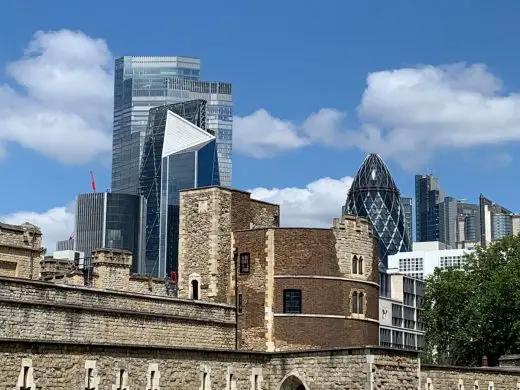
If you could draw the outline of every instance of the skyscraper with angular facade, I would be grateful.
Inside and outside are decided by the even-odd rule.
[[[405,220],[405,227],[411,244],[413,241],[413,199],[409,197],[401,197],[401,203],[402,203]]]
[[[216,139],[213,133],[206,129],[206,101],[199,99],[150,109],[140,173],[140,193],[146,199],[147,211],[146,241],[145,260],[140,263],[139,274],[162,277],[166,276],[169,272],[177,270],[178,262],[179,212],[179,194],[181,190],[220,184]]]
[[[192,57],[126,56],[115,59],[115,66],[112,179],[112,192],[118,193],[139,194],[140,165],[142,160],[149,109],[154,107],[196,99],[203,99],[207,101],[206,124],[215,133],[220,175],[222,185],[230,186],[232,173],[232,92],[231,83],[200,81],[200,60]]]
[[[380,251],[379,255],[382,265],[387,268],[387,256],[402,251],[408,251],[412,248],[405,227],[405,218],[399,190],[391,176],[389,171],[382,159],[376,154],[370,154],[366,158],[356,175],[348,194],[344,210],[346,214],[367,217],[371,221],[374,231],[374,235],[378,238]]]

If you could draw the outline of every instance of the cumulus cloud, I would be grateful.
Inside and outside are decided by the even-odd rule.
[[[43,245],[47,248],[47,254],[51,254],[55,249],[55,245],[57,241],[66,239],[70,236],[74,229],[74,202],[66,206],[53,208],[41,213],[29,211],[19,211],[8,215],[0,216],[0,221],[10,224],[21,224],[28,222],[37,226],[42,230]]]
[[[83,163],[111,151],[112,96],[113,92],[112,63],[112,56],[104,40],[91,38],[80,32],[62,30],[51,32],[36,32],[21,58],[7,65],[7,73],[12,79],[13,83],[0,85],[0,145],[0,156],[7,142],[15,142],[64,163]]]
[[[340,179],[335,179],[328,177],[318,179],[308,184],[303,188],[294,187],[276,188],[255,188],[250,190],[252,198],[274,203],[279,204],[281,209],[281,216],[280,220],[282,226],[306,227],[330,227],[332,223],[332,219],[341,215],[341,211],[353,180],[349,175]]]
[[[237,150],[247,153],[256,149],[257,142],[261,142],[262,155],[255,157],[265,157],[289,149],[293,149],[315,144],[337,147],[356,147],[368,152],[374,152],[396,160],[406,167],[426,162],[437,150],[452,148],[469,148],[486,145],[497,145],[520,140],[520,93],[504,93],[503,82],[483,64],[459,64],[438,66],[421,66],[370,73],[367,78],[367,84],[357,111],[359,130],[348,130],[345,125],[345,113],[332,109],[323,109],[311,114],[301,123],[295,123],[287,120],[283,121],[283,133],[291,135],[290,147],[282,147],[275,138],[282,131],[264,118],[277,120],[264,111],[262,124],[255,114],[240,118],[240,126],[235,126]],[[245,136],[254,132],[256,137]]]

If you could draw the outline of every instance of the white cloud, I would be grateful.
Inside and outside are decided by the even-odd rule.
[[[359,130],[353,131],[345,127],[345,113],[332,109],[322,109],[310,115],[300,124],[285,120],[282,127],[275,125],[279,119],[271,117],[264,109],[261,119],[256,113],[239,119],[240,126],[235,125],[236,149],[252,155],[260,143],[262,152],[254,157],[266,157],[291,149],[317,144],[334,147],[357,147],[367,152],[376,152],[385,157],[393,158],[407,168],[426,162],[438,150],[454,148],[469,148],[487,145],[496,145],[520,141],[520,93],[504,93],[501,80],[481,64],[453,64],[437,66],[422,66],[370,73],[367,78],[367,85],[358,108]],[[279,143],[276,137],[291,134],[287,144]]]
[[[64,163],[84,163],[110,151],[111,147],[112,96],[113,92],[112,63],[112,56],[104,40],[90,38],[80,32],[62,30],[53,32],[37,32],[20,59],[7,65],[7,73],[16,83],[0,85],[0,143],[4,145],[9,142],[15,142]]]
[[[53,208],[41,213],[26,211],[19,211],[8,215],[0,216],[0,221],[10,224],[21,224],[28,222],[37,226],[42,230],[43,245],[47,248],[47,254],[50,256],[55,249],[55,245],[57,241],[69,238],[74,229],[74,202],[66,206]]]
[[[293,187],[266,189],[268,188],[255,188],[250,190],[252,198],[269,202],[280,204],[281,214],[281,226],[308,227],[330,227],[332,224],[332,219],[341,216],[341,210],[346,200],[347,194],[353,180],[349,175],[340,179],[335,179],[327,177],[319,179],[310,183],[303,188]]]

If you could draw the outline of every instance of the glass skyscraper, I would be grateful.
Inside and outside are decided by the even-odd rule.
[[[382,159],[376,154],[370,154],[366,158],[356,175],[348,194],[344,211],[348,214],[365,217],[371,221],[375,236],[379,242],[379,256],[381,262],[386,269],[388,256],[398,252],[411,250],[410,241],[405,228],[405,218],[399,191]]]
[[[440,187],[439,180],[435,177],[431,175],[416,175],[415,180],[416,223],[416,242],[433,241],[439,241],[439,208],[438,204],[443,201],[445,196]]]
[[[409,242],[412,243],[413,241],[413,199],[409,197],[401,197],[401,203],[402,203],[405,220],[405,228],[407,232],[409,238]]]
[[[220,184],[216,139],[212,131],[206,129],[206,100],[194,100],[181,103],[163,106],[150,109],[140,176],[140,192],[147,202],[146,251],[145,260],[141,262],[139,273],[152,276],[164,277],[171,271],[176,271],[178,262],[179,216],[179,199],[181,190]]]
[[[139,178],[149,112],[150,108],[196,99],[203,99],[207,101],[206,126],[215,133],[221,185],[231,186],[232,168],[231,160],[232,152],[232,92],[231,83],[200,81],[200,59],[185,57],[137,57],[127,56],[116,59],[115,66],[112,180],[112,192],[134,194],[139,194]]]
[[[78,195],[76,202],[74,250],[85,253],[88,258],[93,250],[103,248],[122,249],[131,251],[133,256],[132,271],[136,272],[143,250],[145,218],[144,211],[145,206],[142,198],[137,195],[106,193],[90,193]]]

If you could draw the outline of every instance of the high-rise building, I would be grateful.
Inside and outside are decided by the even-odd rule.
[[[142,255],[144,234],[142,230],[145,225],[144,204],[143,198],[134,195],[103,192],[105,193],[90,193],[78,195],[76,202],[74,250],[80,252],[84,252],[86,257],[90,257],[93,250],[107,248],[128,250],[132,252],[133,259],[132,270],[136,273],[138,264]]]
[[[348,194],[344,210],[346,214],[367,217],[371,221],[375,236],[379,242],[379,255],[381,263],[386,267],[388,255],[403,251],[410,251],[410,241],[405,229],[405,219],[399,191],[386,166],[381,157],[376,154],[370,154],[366,158],[357,173]]]
[[[172,271],[176,271],[178,266],[179,212],[180,190],[220,184],[216,137],[207,129],[206,114],[206,100],[194,100],[150,109],[140,176],[140,192],[147,202],[146,250],[145,259],[141,264],[139,273],[154,276],[163,277]]]
[[[437,241],[439,238],[439,209],[438,204],[444,200],[444,193],[441,189],[437,178],[431,175],[416,175],[415,180],[416,223],[416,242],[429,241]]]
[[[439,232],[439,241],[447,245],[452,248],[456,248],[457,238],[457,213],[458,201],[451,197],[445,197],[443,201],[438,204]]]
[[[516,214],[517,215],[513,215],[512,220],[512,234],[516,236],[516,235],[520,234],[520,215]]]
[[[405,228],[407,232],[410,244],[411,243],[413,242],[413,199],[409,197],[401,197],[401,203],[402,203],[405,220]]]
[[[480,241],[480,219],[479,206],[474,204],[467,203],[460,201],[457,206],[457,241],[456,248],[464,248]]]
[[[483,247],[492,242],[513,234],[513,212],[494,202],[485,197],[481,194],[479,198],[480,226],[480,242]]]
[[[225,186],[231,186],[232,166],[231,162],[232,150],[232,92],[231,83],[200,81],[200,59],[185,57],[156,57],[152,56],[140,57],[125,56],[115,60],[113,145],[112,178],[112,192],[134,194],[139,194],[139,178],[149,110],[154,107],[196,99],[203,99],[207,101],[206,126],[213,131],[216,138],[221,184]]]

